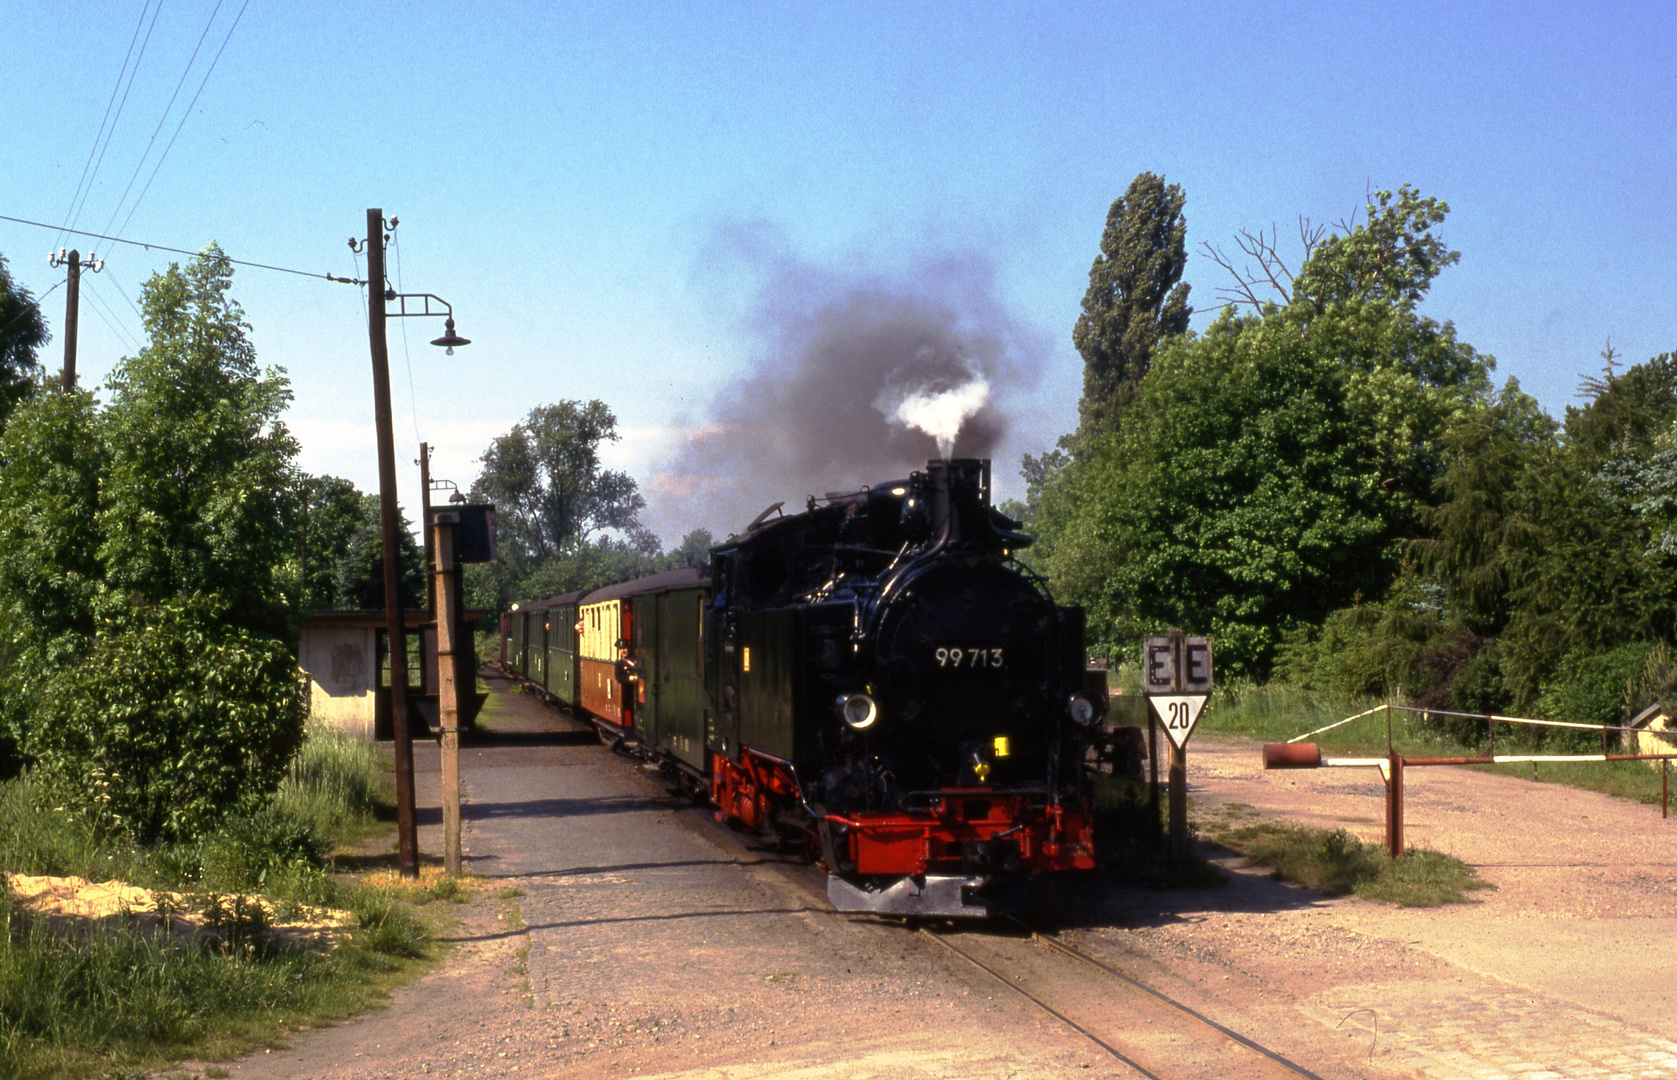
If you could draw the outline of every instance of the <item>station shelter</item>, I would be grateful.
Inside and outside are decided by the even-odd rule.
[[[309,723],[340,730],[366,740],[390,739],[392,732],[386,616],[383,611],[324,611],[306,612],[301,625],[298,652],[299,666],[306,677]],[[433,613],[418,609],[405,612],[409,675],[410,730],[416,738],[439,728],[437,629]],[[455,639],[469,651],[463,670],[476,671],[474,626],[487,612],[463,611],[462,626]],[[474,717],[478,703],[473,680],[465,679],[459,688],[461,717]]]

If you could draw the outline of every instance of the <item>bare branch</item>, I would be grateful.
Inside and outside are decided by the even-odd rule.
[[[1329,226],[1325,224],[1314,226],[1310,218],[1300,214],[1299,219],[1299,230],[1303,253],[1300,266],[1308,262],[1315,248],[1321,241],[1328,231]]]
[[[1217,292],[1217,298],[1226,303],[1238,305],[1249,305],[1255,308],[1262,308],[1262,302],[1253,290],[1256,280],[1249,272],[1243,274],[1221,250],[1206,242],[1201,242],[1202,253],[1228,272],[1235,281],[1234,286],[1225,286]]]

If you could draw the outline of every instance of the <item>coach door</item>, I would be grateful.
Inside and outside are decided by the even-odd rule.
[[[701,589],[664,594],[659,599],[660,660],[657,687],[661,745],[669,753],[701,773],[704,769],[704,728],[708,699],[704,679],[704,632],[705,594]]]

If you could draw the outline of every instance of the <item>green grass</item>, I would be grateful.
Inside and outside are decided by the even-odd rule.
[[[1276,878],[1301,884],[1329,895],[1351,895],[1401,906],[1424,907],[1473,902],[1469,892],[1495,887],[1482,880],[1471,866],[1453,857],[1424,849],[1411,848],[1394,861],[1381,846],[1366,843],[1342,829],[1326,830],[1276,821],[1252,819],[1246,807],[1230,804],[1214,817],[1197,822],[1206,838],[1234,850],[1253,863],[1271,869]]]
[[[140,847],[119,836],[102,835],[54,805],[47,787],[23,778],[0,784],[0,871],[114,880],[185,893],[187,906],[218,908],[229,926],[258,922],[225,898],[231,892],[260,893],[285,910],[321,904],[351,911],[355,923],[331,952],[269,947],[256,935],[226,934],[220,943],[192,943],[119,921],[63,933],[33,917],[0,888],[0,1077],[17,1080],[136,1075],[188,1057],[213,1060],[265,1045],[277,1045],[287,1029],[330,1022],[368,1009],[390,988],[422,972],[434,950],[429,942],[448,916],[427,906],[434,900],[461,902],[475,889],[452,877],[413,883],[333,876],[326,857],[333,843],[372,841],[388,796],[388,759],[374,747],[315,733],[282,790],[266,807],[231,815],[219,833],[188,843]]]
[[[187,1055],[213,1059],[272,1042],[287,1027],[331,1021],[361,1011],[414,964],[420,937],[412,917],[379,910],[360,913],[363,923],[331,954],[299,950],[224,949],[120,924],[60,935],[14,907],[5,900],[10,931],[0,948],[0,1075],[17,1079],[97,1076],[115,1071],[157,1068]]]
[[[1233,734],[1265,741],[1282,742],[1374,707],[1380,701],[1309,691],[1281,683],[1258,684],[1233,680],[1216,689],[1198,725],[1196,733]],[[1335,752],[1383,752],[1386,744],[1386,720],[1382,712],[1321,735],[1312,740]]]
[[[315,835],[329,839],[338,846],[350,846],[365,835],[380,828],[377,818],[378,806],[393,803],[393,775],[389,757],[374,744],[336,731],[313,727],[274,800],[277,810],[288,818],[306,824]]]

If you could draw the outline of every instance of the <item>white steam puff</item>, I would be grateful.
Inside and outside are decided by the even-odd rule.
[[[875,400],[874,407],[892,422],[904,428],[924,432],[936,441],[940,458],[951,458],[956,439],[965,421],[987,405],[991,388],[989,382],[971,363],[963,362],[966,378],[958,382],[940,378],[908,385],[889,383]]]

